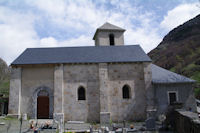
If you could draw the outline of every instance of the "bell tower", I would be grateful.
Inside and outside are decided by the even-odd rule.
[[[95,42],[95,46],[117,46],[124,45],[124,35],[125,29],[123,29],[117,26],[111,24],[107,22],[106,23],[101,26],[102,27],[97,28],[97,29],[94,35],[93,39]]]

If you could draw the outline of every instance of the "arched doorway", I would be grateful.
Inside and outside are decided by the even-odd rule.
[[[49,117],[49,95],[47,91],[43,90],[42,90],[38,92],[37,101],[37,118],[40,119],[48,119]]]
[[[50,88],[45,86],[41,86],[39,87],[33,92],[32,99],[33,100],[32,105],[32,114],[31,118],[37,119],[38,117],[38,109],[41,109],[38,104],[38,96],[48,96],[49,101],[49,116],[48,118],[52,119],[53,117],[53,109],[54,111],[53,104],[54,99],[53,90]],[[46,99],[48,102],[47,98]],[[46,106],[47,105],[48,105],[47,103]],[[47,106],[46,107],[47,110]],[[40,100],[40,97],[39,98]]]

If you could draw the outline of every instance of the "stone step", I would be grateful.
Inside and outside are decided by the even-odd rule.
[[[77,123],[79,124],[73,123],[65,123],[65,129],[68,130],[89,130],[90,128],[90,124],[86,123],[80,123],[82,124]]]
[[[39,127],[43,126],[47,124],[50,126],[54,127],[58,125],[52,121],[54,120],[52,119],[30,119],[29,122],[30,125],[31,123],[35,126],[37,122],[37,127]]]

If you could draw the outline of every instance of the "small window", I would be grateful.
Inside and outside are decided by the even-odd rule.
[[[85,88],[81,87],[79,87],[78,92],[78,100],[86,100],[85,92]]]
[[[110,45],[113,46],[115,45],[114,39],[114,35],[112,34],[110,34],[109,37]]]
[[[130,97],[130,87],[128,85],[124,85],[124,88],[123,86],[122,91],[123,99],[129,99]]]
[[[177,102],[177,92],[168,92],[168,96],[169,104],[172,105],[173,105],[174,102]]]

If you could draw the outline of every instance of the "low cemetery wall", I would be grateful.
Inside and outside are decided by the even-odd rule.
[[[174,117],[175,122],[174,120],[175,124],[174,122],[175,126],[174,124],[175,128],[174,126],[176,132],[181,133],[199,133],[200,129],[200,120],[197,113],[189,112],[191,111],[176,110],[175,113],[175,119]]]

